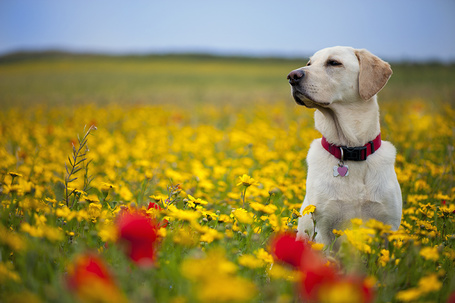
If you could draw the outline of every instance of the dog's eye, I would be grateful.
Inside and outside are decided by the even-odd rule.
[[[341,62],[334,60],[328,60],[327,63],[328,66],[341,66],[342,64]]]

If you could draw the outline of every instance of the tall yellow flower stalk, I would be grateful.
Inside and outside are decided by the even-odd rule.
[[[239,176],[240,183],[237,183],[237,186],[243,186],[243,191],[242,196],[243,206],[241,207],[245,208],[245,200],[246,192],[247,188],[253,185],[255,185],[256,186],[260,184],[253,178],[245,174],[241,175],[243,176]]]

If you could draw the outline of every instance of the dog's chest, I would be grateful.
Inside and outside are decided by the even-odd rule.
[[[328,201],[331,200],[360,201],[371,200],[371,192],[375,190],[374,181],[372,181],[367,161],[350,161],[343,163],[349,168],[339,167],[339,160],[334,157],[322,148],[316,140],[312,145],[307,158],[308,165],[307,188],[307,194],[311,199],[324,200]],[[343,169],[348,169],[347,173],[344,173]]]

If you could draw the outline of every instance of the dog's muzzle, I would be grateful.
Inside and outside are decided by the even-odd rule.
[[[293,86],[298,85],[305,76],[305,72],[301,69],[297,69],[288,74],[287,78],[292,87]]]
[[[306,99],[307,97],[301,91],[300,87],[300,83],[305,76],[305,72],[301,69],[297,69],[292,71],[288,74],[287,78],[289,82],[292,87],[292,93],[295,100],[297,104],[302,105],[308,107],[302,99]]]

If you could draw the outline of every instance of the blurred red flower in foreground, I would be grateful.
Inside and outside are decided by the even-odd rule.
[[[111,275],[101,259],[97,256],[93,254],[85,254],[77,257],[74,261],[68,268],[67,284],[70,290],[75,293],[81,302],[126,302],[127,300],[117,287]]]
[[[303,300],[310,302],[329,302],[334,303],[338,302],[367,303],[373,301],[373,292],[370,286],[362,278],[351,276],[346,276],[338,273],[336,268],[327,261],[319,252],[312,250],[310,245],[306,242],[297,240],[294,234],[286,233],[278,236],[273,239],[271,246],[272,253],[277,261],[285,262],[301,272],[303,277],[300,286],[300,293]]]
[[[119,241],[124,243],[129,257],[138,265],[142,267],[152,266],[155,255],[155,243],[157,239],[157,231],[158,227],[150,217],[140,212],[133,212],[123,211],[120,215],[116,223],[119,236]]]
[[[296,241],[295,235],[288,233],[279,235],[272,240],[272,252],[275,258],[280,261],[284,262],[295,267],[300,267],[302,260],[306,251],[307,254],[311,249],[308,244],[302,241]]]

